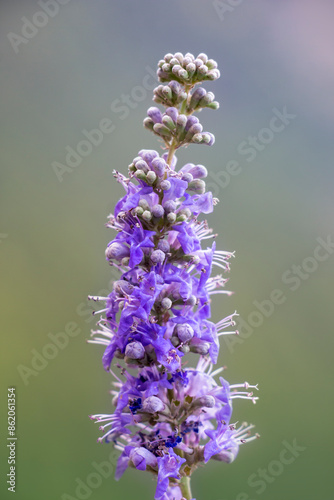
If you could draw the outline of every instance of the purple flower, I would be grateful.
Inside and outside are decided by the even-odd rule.
[[[158,464],[157,459],[154,454],[145,448],[141,447],[137,447],[132,449],[129,457],[132,462],[137,469],[140,470],[146,470],[146,467],[149,466],[153,468],[156,468]]]
[[[216,430],[207,430],[206,433],[209,436],[210,440],[204,447],[204,459],[206,464],[212,456],[225,453],[226,460],[222,460],[228,463],[232,462],[236,457],[238,453],[239,449],[238,443],[233,439],[234,433],[224,421],[219,421],[218,426]]]
[[[169,485],[169,478],[180,479],[179,471],[181,466],[186,460],[175,454],[174,449],[170,449],[169,453],[157,459],[158,463],[159,470],[158,475],[158,482],[155,495],[155,500],[160,500],[166,492]]]

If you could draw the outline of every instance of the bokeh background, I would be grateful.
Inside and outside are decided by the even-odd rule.
[[[148,475],[129,470],[120,482],[94,475],[94,462],[110,461],[110,447],[95,443],[100,432],[88,418],[90,413],[110,412],[110,378],[101,367],[102,350],[85,342],[95,322],[85,296],[106,289],[112,275],[103,255],[106,244],[114,236],[103,226],[122,190],[111,175],[114,167],[124,173],[140,148],[160,148],[156,140],[141,125],[150,101],[156,62],[167,52],[205,52],[217,61],[223,75],[218,82],[206,84],[222,104],[218,112],[204,111],[201,120],[217,137],[213,148],[190,146],[178,158],[205,164],[211,173],[208,181],[221,202],[208,220],[219,234],[218,246],[236,252],[228,287],[236,292],[233,297],[213,298],[213,320],[237,310],[250,327],[244,327],[238,343],[222,343],[220,363],[227,366],[226,377],[230,382],[259,382],[261,400],[254,406],[244,400],[235,405],[235,420],[254,422],[261,439],[242,448],[238,458],[232,465],[213,463],[197,471],[193,480],[193,493],[197,500],[233,500],[280,499],[327,500],[333,499],[333,403],[332,399],[334,255],[332,245],[317,254],[318,238],[331,242],[334,238],[333,218],[334,32],[334,5],[331,0],[203,1],[196,0],[160,1],[60,0],[49,5],[49,14],[40,16],[42,1],[1,2],[1,219],[0,228],[2,332],[1,369],[1,498],[7,498],[6,387],[17,387],[17,500],[90,498],[96,500],[153,499],[155,485]],[[52,164],[65,164],[66,147],[75,148],[85,138],[82,131],[95,129],[103,118],[111,119],[115,128],[75,167],[57,177]],[[53,335],[70,328],[75,323],[75,334],[64,349],[46,348],[51,358],[31,373],[34,354],[43,352]],[[267,129],[275,109],[284,110],[295,117],[269,140]],[[274,289],[281,290],[285,303],[269,307],[266,318],[253,303],[268,300]],[[299,448],[291,464],[278,464],[282,449],[295,441]],[[264,137],[252,162],[243,152],[250,137]],[[238,161],[240,174],[226,178],[226,165],[230,160]],[[254,485],[265,468],[264,483]],[[26,20],[43,26],[34,29]],[[120,100],[127,102],[120,112]]]

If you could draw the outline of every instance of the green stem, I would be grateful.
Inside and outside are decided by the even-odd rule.
[[[178,143],[174,138],[170,146],[167,159],[167,163],[170,167],[171,166],[172,161],[175,151],[177,148],[179,144]],[[192,86],[188,87],[185,87],[186,93],[187,93],[187,97],[183,102],[180,110],[180,114],[184,114],[186,110],[189,94],[190,90]],[[167,179],[167,175],[166,173],[166,177]]]
[[[174,138],[173,141],[169,149],[167,160],[168,161],[166,161],[169,166],[171,166],[172,161],[176,147],[177,147],[177,140],[176,142]]]
[[[187,500],[191,500],[192,498],[192,496],[190,484],[190,477],[186,476],[184,476],[181,480],[180,482],[181,490],[183,497]]]
[[[184,114],[186,109],[188,98],[188,91],[187,93],[187,97],[183,102],[180,110],[180,114]]]

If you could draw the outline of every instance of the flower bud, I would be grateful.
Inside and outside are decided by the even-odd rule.
[[[145,160],[147,164],[149,164],[157,157],[159,157],[159,154],[154,150],[148,150],[144,149],[140,151],[139,152],[140,157]]]
[[[125,356],[126,356],[131,359],[135,359],[136,360],[144,358],[145,354],[145,351],[144,346],[139,342],[135,341],[128,344],[127,345],[125,351]]]
[[[149,222],[152,218],[152,214],[149,210],[145,210],[142,215],[142,218],[147,222]]]
[[[152,211],[153,216],[159,218],[163,216],[164,214],[164,208],[159,204],[157,204],[153,206]]]
[[[173,107],[170,107],[166,109],[166,114],[174,121],[172,122],[176,122],[178,115],[179,114],[177,108]]]
[[[199,143],[203,142],[203,137],[201,133],[198,133],[194,135],[193,136],[191,140],[191,142],[198,144],[201,144]]]
[[[182,68],[179,64],[176,64],[173,62],[175,61],[173,58],[171,61],[171,64],[173,64],[172,71],[173,74],[177,76],[178,76],[179,71],[183,69]],[[178,62],[176,63],[180,62],[176,60]]]
[[[155,158],[152,162],[152,167],[155,172],[159,177],[163,177],[165,170],[166,166],[166,162],[161,158]]]
[[[123,258],[122,258],[121,262],[122,266],[127,266],[129,265],[130,257],[125,257]]]
[[[166,115],[164,115],[162,119],[162,123],[171,131],[175,129],[176,125],[170,116]]]
[[[150,107],[147,111],[147,115],[152,119],[154,123],[161,123],[162,117],[161,111],[156,107]]]
[[[189,173],[191,173],[193,177],[193,178],[197,179],[206,178],[208,174],[208,172],[205,166],[201,165],[197,165],[195,166],[189,170]]]
[[[224,450],[217,454],[212,456],[211,458],[218,461],[222,461],[226,463],[232,463],[235,459],[237,455],[238,451],[237,448],[235,451],[229,450]]]
[[[199,123],[199,119],[195,116],[193,115],[189,117],[188,116],[187,122],[185,128],[187,131],[194,125],[198,123]]]
[[[173,54],[169,53],[168,53],[164,56],[164,60],[167,62],[168,62],[174,57]]]
[[[186,207],[186,208],[181,209],[178,213],[178,215],[184,215],[188,218],[190,217],[192,213],[190,209]]]
[[[163,300],[162,298],[161,304],[162,308],[166,310],[167,310],[171,309],[172,305],[172,302],[170,298],[166,297]]]
[[[175,213],[173,212],[171,212],[167,214],[167,218],[168,222],[172,224],[173,223],[176,221],[176,217],[177,217]]]
[[[188,65],[187,63],[186,69],[188,73],[188,74],[190,77],[195,73],[196,69],[196,65],[192,62],[191,61]]]
[[[204,64],[198,68],[198,72],[202,75],[206,75],[208,72],[208,67]]]
[[[165,253],[162,251],[158,249],[152,252],[150,257],[153,264],[163,263],[165,259]]]
[[[154,413],[162,411],[165,409],[165,405],[161,400],[161,399],[155,396],[151,396],[147,398],[146,398],[143,403],[142,408],[143,411],[149,413]]]
[[[198,58],[197,57],[194,61],[195,66],[196,64],[197,69],[204,64],[203,60]]]
[[[151,118],[147,117],[143,120],[143,123],[144,127],[151,131],[153,131],[154,122]]]
[[[174,58],[176,58],[182,65],[184,58],[184,57],[182,53],[178,52],[174,54]]]
[[[142,215],[144,211],[144,209],[142,207],[138,206],[134,209],[135,215],[139,216],[143,216]]]
[[[176,133],[180,140],[182,140],[182,137],[184,133],[186,124],[187,122],[187,116],[182,114],[178,116],[177,120],[176,129]]]
[[[168,101],[172,100],[173,96],[172,90],[171,90],[169,86],[165,85],[167,86],[161,86],[161,92],[165,99],[169,100]]]
[[[158,249],[159,249],[165,253],[168,253],[170,250],[170,246],[167,240],[160,240],[158,244]]]
[[[152,185],[155,181],[157,177],[156,173],[153,171],[149,171],[146,176],[147,182],[148,184]]]
[[[201,179],[194,179],[193,181],[188,184],[188,186],[187,190],[188,190],[197,194],[203,194],[205,191],[205,186],[206,188],[205,182]]]
[[[178,95],[181,93],[182,88],[180,84],[176,81],[172,80],[174,81],[169,82],[168,86],[172,92],[173,94]]]
[[[206,91],[203,87],[199,87],[192,93],[189,105],[190,110],[191,109],[196,109],[199,105],[200,100],[206,95]]]
[[[208,56],[204,53],[200,53],[197,57],[197,59],[201,59],[204,63],[205,65],[208,60]]]
[[[216,69],[217,67],[217,62],[212,59],[209,59],[206,63],[206,64],[210,70],[212,69]]]
[[[154,132],[157,134],[167,138],[167,139],[171,139],[171,132],[167,127],[160,123],[156,123],[153,127]]]
[[[214,144],[215,140],[215,136],[209,132],[206,132],[202,134],[202,139],[204,144],[211,146]]]
[[[210,343],[196,337],[195,337],[190,341],[189,345],[190,349],[191,352],[199,354],[204,355],[208,354],[210,347]]]
[[[206,395],[199,398],[196,398],[192,403],[192,408],[201,408],[203,407],[208,408],[212,408],[215,406],[216,402],[214,396],[210,395]]]
[[[191,61],[194,61],[195,58],[193,54],[188,52],[188,53],[185,54],[185,58],[186,57],[191,59]]]
[[[183,66],[187,66],[189,64],[193,62],[193,58],[189,57],[189,55],[186,55],[183,60]]]
[[[136,178],[140,180],[146,181],[146,175],[143,170],[137,170],[134,175],[135,175]]]
[[[215,69],[211,70],[209,70],[206,76],[207,76],[208,79],[212,81],[218,79],[220,77],[220,73],[219,70]]]
[[[185,80],[189,78],[188,72],[185,69],[181,68],[178,72],[179,79],[180,78]]]
[[[176,203],[172,200],[168,200],[168,201],[164,203],[163,207],[166,213],[174,212],[176,209]]]
[[[113,283],[113,288],[116,292],[117,293],[121,295],[126,295],[124,294],[130,295],[132,292],[134,288],[134,287],[132,284],[125,280],[118,280]]]
[[[174,347],[178,347],[180,345],[180,341],[178,337],[174,336],[172,336],[170,340],[171,340],[171,342]]]
[[[135,166],[137,170],[141,170],[145,173],[149,172],[149,167],[146,161],[145,161],[140,158],[140,159],[135,162]]]
[[[196,135],[194,134],[199,134],[202,132],[203,128],[203,126],[199,123],[195,123],[195,124],[191,126],[185,138],[187,140],[191,140],[192,136]]]
[[[143,198],[142,197],[139,201],[138,205],[144,209],[145,210],[149,210],[150,207],[149,206],[148,202]]]
[[[181,215],[177,214],[176,221],[177,222],[184,222],[188,219],[187,218],[185,215]]]
[[[219,103],[218,101],[214,101],[206,106],[209,108],[215,110],[219,109]]]
[[[179,324],[175,327],[175,331],[177,335],[181,342],[186,342],[193,338],[194,334],[194,330],[193,329],[189,324],[185,323],[183,324]]]
[[[194,306],[197,302],[197,299],[195,295],[190,295],[188,299],[185,301],[186,305]]]
[[[200,134],[202,132],[203,128],[201,124],[199,123],[193,123],[195,124],[190,127],[189,132],[191,134]]]
[[[210,103],[214,101],[215,95],[211,92],[207,92],[207,94],[201,99],[199,104],[201,107],[205,107],[209,105]]]
[[[165,180],[161,182],[160,186],[162,190],[167,191],[171,188],[171,184],[170,181],[166,180]]]
[[[114,259],[119,261],[124,257],[129,257],[130,255],[130,251],[128,247],[124,244],[119,242],[111,242],[111,243],[107,248],[105,252],[105,257],[106,255],[107,260]]]
[[[193,177],[191,173],[186,173],[182,175],[182,180],[188,183],[190,183],[193,179]]]

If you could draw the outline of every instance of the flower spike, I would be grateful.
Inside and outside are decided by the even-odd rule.
[[[193,500],[190,488],[190,477],[198,466],[212,459],[227,463],[234,461],[241,445],[256,439],[258,434],[252,435],[252,425],[231,423],[233,399],[246,399],[255,403],[258,399],[253,393],[259,388],[246,382],[231,385],[220,375],[225,367],[215,368],[219,353],[219,336],[237,334],[235,321],[236,311],[214,324],[211,320],[211,301],[221,301],[221,295],[232,295],[225,286],[233,252],[216,250],[215,236],[203,216],[211,213],[218,202],[206,188],[207,169],[204,165],[188,163],[177,169],[176,151],[185,145],[214,145],[214,134],[205,131],[195,113],[207,108],[216,110],[219,106],[213,93],[204,89],[201,83],[216,80],[220,75],[216,62],[202,53],[197,56],[178,53],[166,55],[158,64],[158,78],[161,83],[154,91],[155,105],[147,110],[144,126],[158,137],[164,152],[142,149],[129,165],[127,177],[115,169],[114,176],[126,191],[116,204],[114,213],[109,215],[106,226],[115,230],[116,235],[105,250],[105,259],[120,273],[108,296],[89,296],[90,300],[103,303],[95,313],[101,316],[88,342],[104,346],[102,361],[104,369],[112,375],[112,394],[113,413],[91,415],[103,434],[97,441],[108,443],[120,452],[116,472],[118,480],[129,466],[153,474],[157,482],[155,500]],[[189,352],[199,355],[196,367],[190,367],[186,357]],[[218,266],[220,274],[211,274]]]

